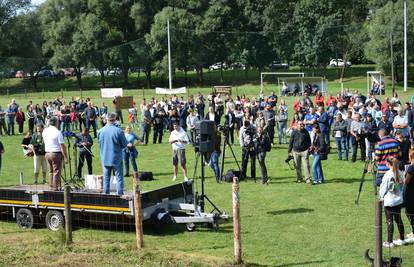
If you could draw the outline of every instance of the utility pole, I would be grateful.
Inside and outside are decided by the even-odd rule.
[[[393,36],[391,31],[390,34],[390,45],[391,61],[391,71],[392,87],[392,92],[394,95],[395,90],[394,73],[394,65],[393,48]]]
[[[405,0],[404,3],[404,92],[407,92],[408,82],[408,73],[407,50],[407,1]]]
[[[170,36],[170,32],[169,19],[167,19],[167,30],[168,48],[168,59],[169,77],[169,88],[171,91],[172,87],[172,77],[171,60],[171,51]]]

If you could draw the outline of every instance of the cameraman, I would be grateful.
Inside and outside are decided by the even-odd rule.
[[[247,166],[249,158],[250,156],[251,164],[251,178],[256,178],[255,167],[255,160],[256,156],[255,152],[254,143],[255,130],[248,120],[245,120],[243,125],[240,130],[240,145],[242,148],[242,178],[246,178]]]
[[[311,141],[309,133],[306,129],[303,121],[299,121],[298,125],[298,129],[294,130],[291,137],[288,150],[288,153],[293,155],[297,174],[297,182],[300,183],[303,181],[302,174],[301,165],[303,164],[304,169],[306,178],[306,184],[311,182],[310,172],[309,155],[308,151],[311,145]]]
[[[92,176],[92,157],[91,148],[93,144],[93,141],[91,136],[90,136],[88,128],[83,128],[82,133],[78,134],[76,137],[76,144],[79,149],[79,160],[77,173],[78,177],[82,177],[82,169],[84,165],[85,159],[86,159],[88,170],[88,174]]]
[[[268,179],[267,170],[265,162],[266,156],[266,152],[270,151],[271,149],[271,145],[270,140],[268,136],[264,131],[262,127],[258,127],[256,131],[256,136],[254,140],[254,144],[257,157],[261,170],[261,183],[264,184],[268,184]]]
[[[221,152],[221,136],[220,132],[218,128],[216,128],[215,131],[215,146],[214,151],[210,154],[209,165],[214,172],[217,184],[218,182],[219,184],[221,176],[219,164],[219,159]],[[224,131],[228,131],[228,129],[224,129]],[[224,132],[224,134],[229,134],[225,132]]]

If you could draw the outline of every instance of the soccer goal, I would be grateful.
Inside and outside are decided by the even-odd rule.
[[[261,85],[260,94],[263,95],[266,88],[274,86],[279,91],[279,95],[281,95],[282,85],[280,78],[302,78],[305,76],[303,72],[261,72],[260,77]],[[267,77],[271,76],[275,79],[269,81],[265,81],[265,79],[266,75]],[[304,86],[303,81],[301,85],[300,83],[300,91],[302,92]]]
[[[377,95],[381,95],[385,94],[385,79],[384,81],[385,76],[383,72],[377,71],[368,71],[367,74],[367,94],[372,93]]]

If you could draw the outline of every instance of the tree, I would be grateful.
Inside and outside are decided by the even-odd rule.
[[[66,1],[64,0],[48,0],[41,8],[41,19],[43,28],[43,32],[45,41],[43,46],[43,50],[45,54],[51,55],[49,63],[56,68],[61,67],[66,67],[70,66],[75,69],[77,79],[79,87],[82,88],[82,82],[81,67],[85,62],[87,53],[91,51],[91,47],[85,42],[79,31],[82,31],[81,18],[84,17],[88,10],[86,2],[81,0]]]
[[[377,68],[385,72],[389,72],[393,60],[397,67],[403,65],[403,57],[404,53],[403,48],[403,34],[404,30],[403,15],[403,0],[400,0],[394,3],[391,1],[381,8],[377,9],[373,15],[368,25],[369,40],[365,47],[366,57],[377,64]],[[413,48],[414,42],[414,31],[413,27],[408,27],[408,46]],[[414,10],[414,1],[410,1],[408,8],[408,14],[413,14]],[[392,34],[392,42],[394,53],[394,59],[391,60],[390,49],[390,38]],[[414,20],[412,16],[408,16],[408,24],[413,26]],[[409,53],[409,61],[413,61],[413,54]],[[398,72],[396,72],[396,78],[398,81]]]
[[[160,11],[161,11],[165,4],[165,1],[161,0],[139,0],[131,7],[130,16],[133,19],[136,31],[137,31],[137,36],[143,38],[149,39],[145,36],[150,33],[152,24],[153,24],[155,15]],[[147,43],[138,43],[140,44],[133,46],[135,59],[132,59],[134,63],[145,68],[145,72],[147,83],[147,87],[151,89],[151,73],[154,68],[154,63],[156,60],[157,55],[153,54],[152,50]],[[140,61],[136,62],[138,58]]]

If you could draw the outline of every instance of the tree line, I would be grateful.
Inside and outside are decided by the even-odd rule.
[[[151,76],[154,71],[167,74],[168,66],[166,21],[170,22],[173,69],[183,69],[186,75],[189,65],[197,71],[198,78],[202,81],[204,68],[216,62],[241,63],[246,67],[246,72],[253,68],[262,70],[274,60],[310,68],[326,68],[331,58],[340,58],[357,63],[375,62],[379,69],[388,72],[392,64],[397,67],[403,64],[403,0],[261,0],[70,0],[49,0],[37,7],[30,7],[30,0],[5,0],[0,2],[0,67],[5,68],[23,69],[32,74],[33,84],[36,90],[36,72],[46,65],[56,68],[74,68],[80,89],[82,86],[82,68],[93,68],[99,71],[101,82],[105,86],[105,71],[109,68],[121,69],[124,85],[128,84],[128,70],[134,67],[146,74],[147,87],[151,87]],[[408,0],[409,25],[414,22],[414,0]],[[414,27],[408,27],[408,48],[413,47]],[[414,56],[409,54],[410,63]],[[393,60],[391,56],[391,46],[393,50]]]

